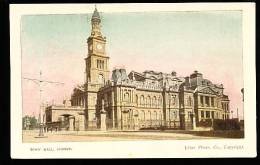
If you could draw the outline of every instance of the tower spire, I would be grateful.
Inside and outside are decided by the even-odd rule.
[[[101,27],[100,22],[101,24],[101,18],[96,6],[96,5],[95,3],[95,8],[93,13],[92,15],[91,22],[92,26],[92,30],[91,35],[94,36],[102,36],[101,33]]]

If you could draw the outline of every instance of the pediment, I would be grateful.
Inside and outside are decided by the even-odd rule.
[[[206,94],[210,94],[215,95],[218,93],[216,91],[209,87],[204,87],[206,88],[203,88],[199,90],[198,91],[198,92]]]

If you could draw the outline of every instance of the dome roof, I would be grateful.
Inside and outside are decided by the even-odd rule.
[[[100,19],[100,16],[98,11],[96,7],[92,16],[92,19]]]

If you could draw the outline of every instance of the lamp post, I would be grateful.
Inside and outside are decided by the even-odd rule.
[[[244,103],[244,88],[242,88],[241,90],[242,96],[243,94],[242,100]]]
[[[42,73],[40,70],[40,78],[38,79],[29,78],[23,77],[23,79],[29,80],[34,82],[35,83],[39,86],[40,104],[39,115],[39,127],[40,125],[39,133],[38,137],[44,137],[43,128],[44,123],[43,122],[43,117],[42,108],[45,108],[42,105],[42,83],[56,84],[60,84],[64,85],[64,83],[60,82],[56,82],[52,81],[42,80]]]
[[[174,124],[174,130],[176,126],[175,124],[176,114],[176,112],[175,111],[173,112],[174,116],[174,122],[173,120]]]
[[[168,111],[169,117],[169,127],[171,127],[171,123],[170,112],[171,98],[170,93],[170,88],[169,86],[169,91],[168,95],[169,101],[169,113]]]
[[[170,93],[170,89],[173,88],[173,86],[169,87],[168,93],[169,103],[169,113],[168,111],[169,117],[168,116],[169,120],[169,125],[171,128],[171,115],[170,111],[171,107],[171,100],[172,98]],[[175,101],[175,96],[176,98],[175,94],[173,97],[173,101]],[[174,120],[174,128],[175,126],[175,119]],[[175,104],[175,102],[172,103]],[[175,118],[175,116],[173,117]],[[175,112],[174,111],[174,113],[175,113]]]
[[[168,93],[169,105],[169,125],[171,129],[171,100],[172,98],[170,92],[172,87],[169,87]]]
[[[195,108],[195,95],[198,89],[199,88],[196,88],[193,93],[192,104],[192,115],[193,113],[192,117],[192,121],[193,129],[196,129],[196,123]],[[199,97],[198,94],[197,97]]]
[[[239,117],[238,108],[237,109],[237,119],[239,122]]]
[[[244,104],[244,88],[242,88],[241,90],[242,96],[242,100]],[[244,109],[242,109],[243,117],[242,115],[242,120],[244,120]]]

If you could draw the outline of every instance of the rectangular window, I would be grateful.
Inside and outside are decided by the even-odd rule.
[[[201,118],[204,118],[204,111],[201,111]]]
[[[214,120],[214,112],[212,110],[211,115]]]
[[[210,118],[210,111],[206,111],[206,118]]]
[[[211,100],[211,106],[214,107],[215,106],[214,103],[214,97],[212,97]]]
[[[209,97],[207,95],[205,98],[206,106],[209,106]]]
[[[202,106],[204,103],[203,96],[200,96],[200,102]]]

